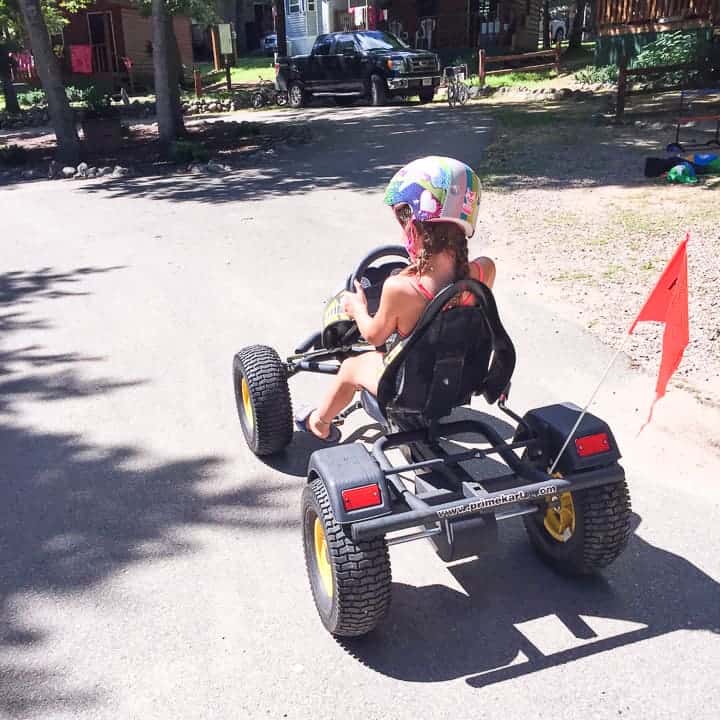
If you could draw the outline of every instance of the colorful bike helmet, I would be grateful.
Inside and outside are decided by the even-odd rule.
[[[464,230],[466,237],[472,237],[477,222],[481,190],[479,178],[468,165],[452,158],[431,156],[413,161],[397,172],[387,187],[384,198],[386,204],[392,206],[407,204],[416,220],[424,222],[454,222]]]

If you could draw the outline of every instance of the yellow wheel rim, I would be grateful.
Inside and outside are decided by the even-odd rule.
[[[319,517],[316,516],[314,523],[314,542],[316,562],[324,591],[329,597],[333,597],[333,581],[332,570],[329,557],[329,552],[323,527]]]
[[[567,492],[560,495],[559,498],[553,498],[552,504],[547,509],[544,520],[544,526],[547,531],[553,538],[559,542],[567,542],[573,535],[575,531],[575,515],[573,502],[571,493]]]
[[[249,387],[246,379],[243,375],[241,382],[241,393],[244,414],[250,430],[254,429],[254,415],[250,396]]]

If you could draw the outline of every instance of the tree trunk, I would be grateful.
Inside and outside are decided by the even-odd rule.
[[[58,61],[52,50],[47,27],[40,6],[40,0],[19,0],[25,24],[30,40],[37,70],[47,98],[49,112],[57,140],[57,159],[63,162],[74,163],[78,161],[80,154],[80,145],[74,115],[67,98]]]
[[[152,0],[153,54],[154,78],[159,136],[162,152],[167,153],[172,143],[177,137],[179,128],[174,102],[173,84],[177,78],[173,76],[173,69],[171,59],[170,37],[173,32],[171,18],[168,12],[165,0]]]
[[[576,5],[576,12],[574,17],[569,39],[569,48],[574,48],[578,49],[581,48],[583,23],[585,12],[586,0],[577,0]]]
[[[20,110],[14,85],[11,78],[9,75],[2,77],[2,84],[6,111],[11,114],[19,114]]]
[[[12,62],[7,45],[0,42],[0,82],[2,86],[5,102],[6,111],[12,114],[18,114],[20,110],[12,78]]]
[[[5,100],[5,105],[6,111],[12,114],[19,114],[20,110],[12,78],[12,74],[13,62],[10,56],[10,46],[3,42],[2,32],[0,30],[0,82]]]
[[[185,134],[185,130],[182,109],[180,87],[183,81],[183,70],[179,48],[173,26],[172,17],[167,25],[168,31],[169,65],[169,80],[170,84],[169,89],[175,122],[176,132],[176,136],[181,136]]]
[[[543,23],[542,28],[543,48],[550,48],[550,21],[549,4],[549,0],[544,0],[543,7]]]

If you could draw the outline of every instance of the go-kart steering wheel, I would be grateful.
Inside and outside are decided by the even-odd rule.
[[[360,279],[371,265],[378,260],[385,257],[400,257],[409,260],[409,254],[405,247],[400,245],[387,245],[376,248],[363,258],[349,279],[347,290],[355,292],[355,281]]]

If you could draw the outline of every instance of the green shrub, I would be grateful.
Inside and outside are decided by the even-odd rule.
[[[46,104],[46,97],[44,91],[41,89],[32,89],[18,94],[18,98],[19,104],[27,106],[42,105]]]
[[[83,102],[85,98],[86,88],[83,88],[72,85],[65,88],[67,98],[69,102]]]
[[[601,67],[588,66],[578,71],[574,76],[578,82],[586,84],[611,83],[617,82],[618,74],[618,68],[615,64]]]
[[[697,35],[680,31],[659,34],[656,40],[643,47],[631,63],[631,67],[660,67],[664,65],[683,64],[694,64],[698,58],[698,40]],[[653,86],[661,86],[667,84],[676,84],[682,82],[686,77],[693,77],[697,75],[697,71],[677,71],[666,73],[660,76],[652,76],[651,81]]]
[[[112,99],[110,94],[104,92],[94,85],[88,87],[83,93],[83,102],[87,111],[86,116],[102,117],[107,115],[111,109]]]
[[[209,152],[202,144],[188,140],[177,140],[172,144],[171,151],[171,158],[176,162],[182,164],[187,164],[193,162],[198,162],[207,163],[210,157]]]
[[[17,144],[7,145],[9,146],[0,147],[0,164],[8,166],[19,166],[25,164],[27,157],[27,150]]]
[[[632,62],[632,67],[653,67],[672,64],[688,64],[696,61],[698,54],[698,40],[697,35],[680,31],[660,33],[655,41],[644,46],[637,55]]]

